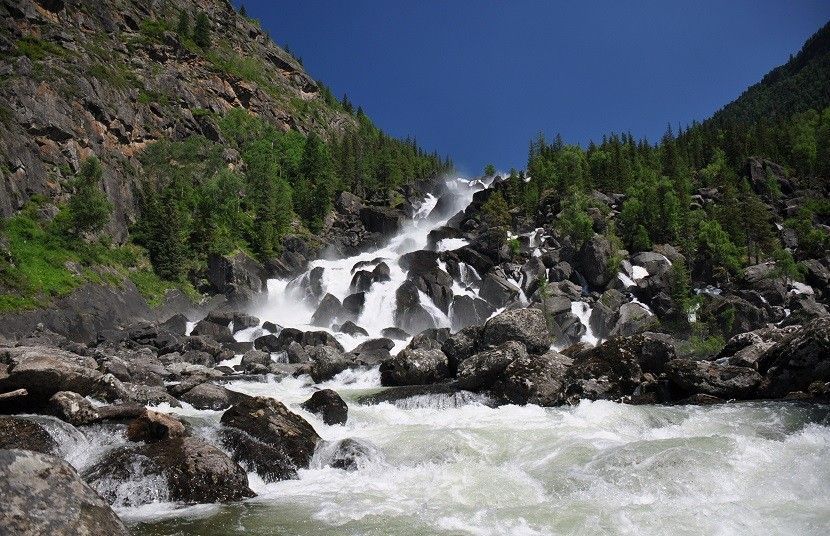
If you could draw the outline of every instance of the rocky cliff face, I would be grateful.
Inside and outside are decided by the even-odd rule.
[[[221,138],[215,119],[236,106],[245,108],[283,130],[314,131],[326,137],[352,126],[352,116],[326,106],[320,87],[291,55],[274,44],[256,22],[239,15],[227,0],[0,0],[0,211],[0,217],[10,216],[35,194],[59,201],[65,196],[64,185],[86,157],[95,154],[104,164],[104,188],[115,209],[109,232],[122,241],[136,212],[133,190],[141,171],[138,156],[147,145],[162,138],[182,139],[197,133],[215,141]],[[176,32],[181,11],[189,13],[191,29],[197,12],[206,12],[210,22],[212,45],[205,51]]]

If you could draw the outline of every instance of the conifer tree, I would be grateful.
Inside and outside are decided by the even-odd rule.
[[[190,16],[188,12],[184,9],[180,11],[178,20],[177,29],[177,33],[181,39],[185,39],[189,37],[190,31]]]
[[[211,32],[209,19],[205,12],[199,12],[195,20],[193,35],[193,40],[196,45],[205,50],[209,49],[211,45],[211,37],[210,32]]]

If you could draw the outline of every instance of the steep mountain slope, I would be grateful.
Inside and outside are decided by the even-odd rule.
[[[295,58],[274,44],[256,22],[237,14],[228,0],[113,0],[99,3],[82,0],[3,0],[0,6],[0,217],[10,216],[35,194],[59,201],[66,198],[66,180],[77,172],[83,159],[93,154],[103,161],[104,189],[115,210],[108,231],[122,241],[137,211],[134,191],[141,172],[138,156],[147,145],[162,138],[183,139],[198,133],[213,141],[222,138],[215,119],[234,107],[243,107],[280,130],[295,129],[304,133],[312,131],[325,138],[355,127],[356,119],[325,98],[327,92],[307,74]],[[188,11],[191,29],[197,12],[207,14],[211,45],[203,49],[177,31],[181,11]]]
[[[791,115],[811,109],[820,110],[830,105],[830,21],[806,41],[799,53],[791,57],[787,63],[772,70],[759,82],[749,87],[739,98],[725,106],[708,121],[717,125],[725,123],[752,123],[762,120],[773,120],[788,119]]]

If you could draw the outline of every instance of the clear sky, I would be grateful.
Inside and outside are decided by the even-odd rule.
[[[529,139],[541,130],[550,138],[559,131],[567,142],[584,143],[610,131],[629,131],[636,137],[658,138],[670,123],[675,126],[706,118],[801,48],[802,43],[830,18],[830,0],[791,0],[776,2],[752,0],[562,2],[558,1],[366,0],[244,0],[249,15],[258,18],[277,43],[286,44],[301,57],[311,75],[326,82],[338,96],[347,92],[351,101],[362,106],[383,130],[398,137],[415,136],[422,147],[452,156],[461,171],[477,174],[490,161],[500,169],[525,167]]]

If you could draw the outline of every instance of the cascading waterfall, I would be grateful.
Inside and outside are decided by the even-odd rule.
[[[533,405],[492,407],[486,397],[469,393],[425,394],[392,403],[365,404],[358,398],[380,390],[380,373],[377,367],[366,370],[348,370],[321,384],[314,384],[308,376],[231,381],[226,388],[246,394],[276,398],[309,422],[325,441],[296,480],[266,483],[253,472],[248,480],[257,497],[240,504],[183,506],[167,502],[161,483],[139,475],[116,491],[118,513],[128,521],[136,534],[200,534],[226,532],[258,534],[465,535],[664,534],[668,532],[736,534],[770,533],[770,527],[783,534],[819,534],[830,522],[830,512],[822,500],[830,495],[830,431],[827,407],[757,402],[706,407],[684,406],[638,406],[586,400],[573,407],[543,408]],[[349,295],[354,264],[365,263],[369,271],[381,260],[389,266],[390,281],[372,283],[357,322],[374,337],[393,324],[395,292],[407,277],[397,261],[402,254],[426,247],[428,232],[445,222],[428,216],[438,201],[430,195],[416,211],[412,222],[382,248],[343,259],[313,261],[309,269],[322,268],[321,288],[341,300]],[[277,325],[320,330],[309,324],[317,303],[307,301],[302,285],[300,280],[269,280],[267,302],[254,314]],[[69,461],[82,470],[124,438],[94,427],[83,436],[62,439]],[[328,425],[300,405],[320,388],[335,389],[349,405],[346,425]],[[163,404],[152,409],[175,413],[188,422],[194,433],[215,441],[222,411],[197,410],[185,403],[176,409]],[[350,438],[362,449],[355,471],[333,468],[334,443]],[[461,263],[453,292],[477,296],[481,277],[471,266]],[[583,342],[596,343],[589,321],[591,309],[587,302],[575,301],[570,310],[587,327]],[[455,184],[459,209],[484,184]],[[442,325],[450,323],[448,317],[421,292],[420,299]],[[237,340],[250,341],[263,333],[259,326],[236,333]],[[335,333],[347,350],[367,339]],[[437,249],[453,249],[467,242],[443,240]],[[155,502],[138,507],[130,505],[149,496]],[[240,364],[240,355],[222,365]],[[806,454],[814,462],[800,463]],[[407,344],[399,341],[394,352]]]

